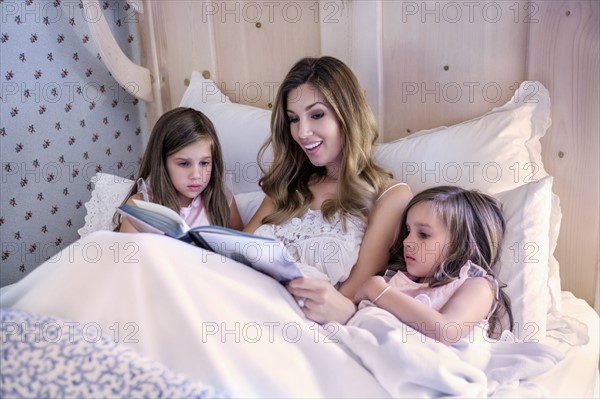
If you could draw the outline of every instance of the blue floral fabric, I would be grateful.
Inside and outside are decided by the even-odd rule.
[[[195,382],[155,361],[144,357],[125,345],[95,334],[92,328],[53,317],[36,315],[13,309],[0,309],[0,398],[99,398],[104,397],[145,398],[226,398],[226,394],[206,384]]]

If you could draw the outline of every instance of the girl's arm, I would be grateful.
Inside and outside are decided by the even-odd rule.
[[[392,313],[402,322],[427,336],[446,344],[451,344],[470,334],[476,325],[487,316],[493,303],[494,293],[488,280],[479,277],[467,279],[439,311],[431,308],[394,287],[390,287],[381,276],[375,276],[368,280],[357,293],[356,297],[359,301],[365,299],[372,301],[376,300],[376,305]]]
[[[237,205],[235,198],[236,197],[232,197],[231,203],[230,206],[230,213],[229,218],[227,223],[227,227],[237,230],[241,230],[244,228],[243,224]]]
[[[138,232],[129,221],[125,217],[121,217],[121,223],[120,227],[119,232],[128,233],[133,233]],[[143,200],[143,196],[141,193],[137,193],[133,195],[127,200],[126,204],[134,206],[136,206],[136,205],[133,201],[134,199],[139,200]]]
[[[402,213],[412,197],[412,193],[408,185],[401,185],[392,189],[379,199],[371,212],[356,264],[352,269],[350,276],[340,287],[339,291],[329,283],[321,280],[306,278],[294,280],[288,284],[288,290],[298,298],[305,298],[304,312],[307,317],[319,323],[334,321],[345,323],[356,312],[356,306],[352,300],[356,292],[362,284],[374,275],[385,268],[389,259],[389,250],[397,234]]]

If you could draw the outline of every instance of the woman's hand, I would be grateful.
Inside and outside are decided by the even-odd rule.
[[[328,282],[323,280],[311,278],[299,278],[291,281],[287,287],[289,292],[299,301],[303,299],[304,305],[302,309],[306,317],[318,323],[337,322],[344,324],[349,320],[356,311],[356,307],[352,301],[343,295],[332,285]]]
[[[356,303],[358,303],[363,300],[371,300],[374,298],[388,285],[385,280],[382,276],[374,276],[370,278],[364,283],[360,286],[355,295],[354,299]]]

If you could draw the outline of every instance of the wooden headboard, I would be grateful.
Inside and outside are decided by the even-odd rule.
[[[140,22],[143,63],[152,73],[154,101],[148,104],[149,126],[162,112],[178,105],[193,70],[197,70],[214,80],[233,101],[265,108],[271,107],[278,84],[294,62],[304,56],[334,55],[350,65],[363,85],[379,124],[382,140],[390,141],[423,129],[453,124],[475,117],[509,100],[519,83],[525,80],[539,80],[551,93],[553,123],[542,143],[545,167],[554,178],[554,192],[560,196],[563,216],[556,255],[561,265],[562,287],[593,304],[598,291],[599,247],[599,191],[600,79],[599,74],[600,22],[600,1],[475,1],[471,2],[378,0],[252,1],[145,0]]]

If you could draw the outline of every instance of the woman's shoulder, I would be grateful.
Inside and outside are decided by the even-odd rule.
[[[383,189],[379,195],[369,215],[369,223],[382,224],[385,226],[399,222],[402,214],[412,197],[412,192],[410,188],[407,184],[401,183],[391,179],[386,182]]]
[[[374,209],[384,209],[388,212],[393,209],[399,209],[404,210],[413,196],[411,189],[406,183],[402,183],[392,179],[389,179],[384,186],[384,188],[379,195],[376,201]]]
[[[379,195],[377,201],[382,200],[385,196],[392,197],[396,199],[402,197],[409,197],[409,200],[412,196],[412,191],[407,183],[399,182],[394,179],[388,179],[384,185],[384,188]]]
[[[269,214],[273,213],[274,209],[274,204],[271,198],[266,194],[254,214],[248,223],[244,228],[243,231],[250,233],[254,233],[258,227],[262,225],[262,220]]]

